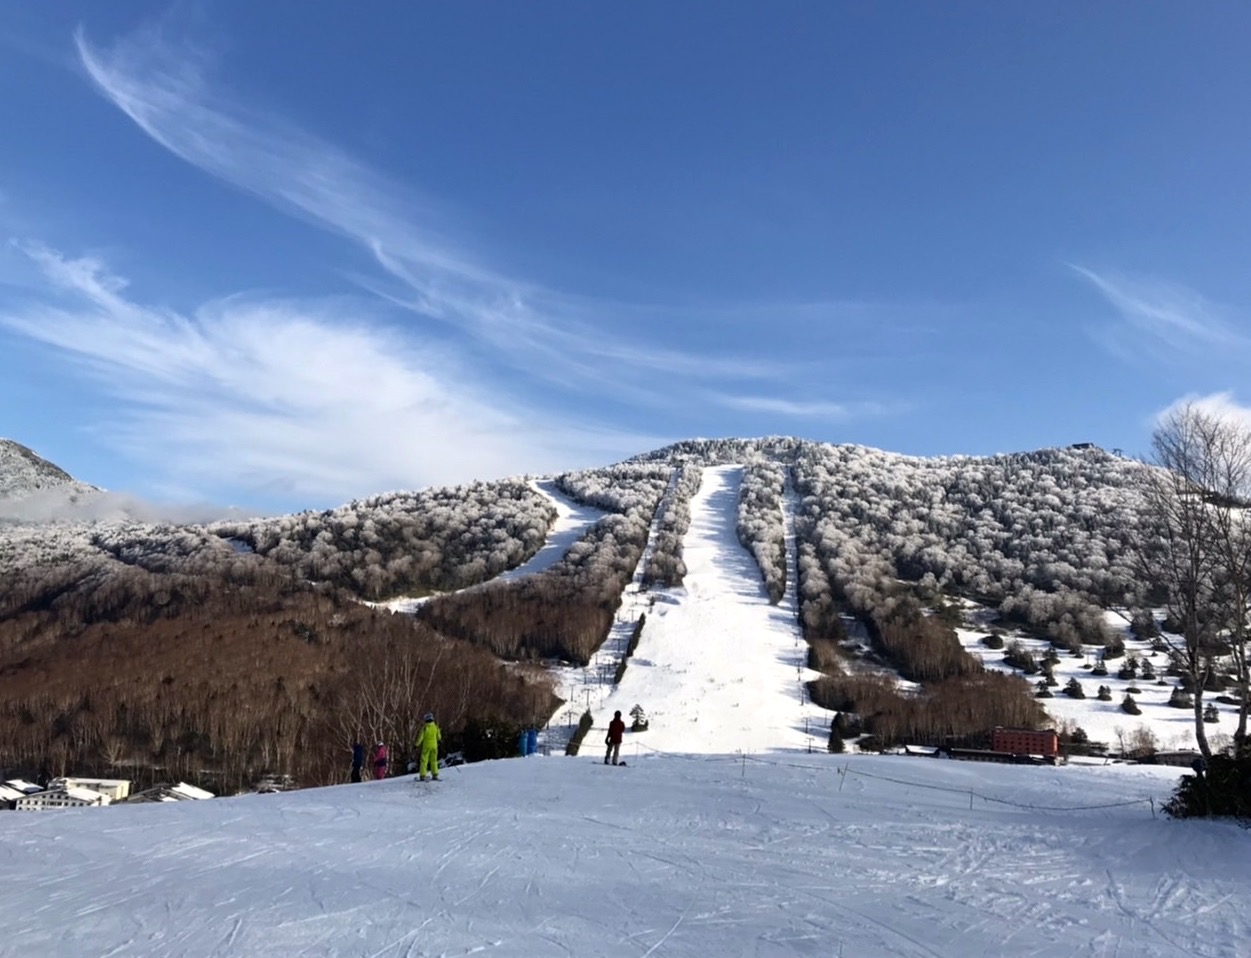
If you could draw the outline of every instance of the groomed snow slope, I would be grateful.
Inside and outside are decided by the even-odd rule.
[[[741,465],[704,469],[700,489],[691,502],[691,521],[682,549],[688,570],[682,588],[655,591],[638,647],[619,684],[595,713],[599,731],[617,709],[627,716],[636,703],[643,707],[650,720],[650,730],[633,738],[633,745],[663,752],[726,754],[793,750],[824,749],[832,714],[807,701],[803,684],[818,676],[806,668],[806,645],[801,641],[796,613],[794,569],[789,571],[787,596],[776,606],[770,606],[757,564],[736,537],[737,500],[743,472]],[[601,731],[588,735],[591,745],[603,741]]]
[[[1246,953],[1251,910],[1249,834],[1231,824],[1154,819],[1148,800],[1166,796],[1174,775],[1154,767],[1052,768],[997,766],[903,757],[794,755],[763,759],[643,757],[626,768],[607,768],[594,758],[532,757],[445,770],[441,782],[418,785],[411,778],[206,802],[0,815],[1,953],[47,957],[204,958],[346,956],[713,956],[1105,956],[1231,958]],[[1048,812],[981,797],[1029,805],[1110,807]]]

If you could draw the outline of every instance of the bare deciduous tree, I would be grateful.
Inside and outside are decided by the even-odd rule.
[[[1204,757],[1212,756],[1203,717],[1203,694],[1222,656],[1231,658],[1242,694],[1237,742],[1245,741],[1248,678],[1246,639],[1251,566],[1245,508],[1251,480],[1251,432],[1244,425],[1188,403],[1165,416],[1152,435],[1154,468],[1145,473],[1143,493],[1149,520],[1138,549],[1142,580],[1164,605],[1175,633],[1162,636],[1192,685],[1196,740]]]

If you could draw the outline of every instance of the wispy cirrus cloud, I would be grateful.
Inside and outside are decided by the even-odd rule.
[[[686,354],[673,349],[641,345],[611,332],[611,317],[632,309],[567,295],[505,275],[477,260],[453,235],[448,214],[437,203],[415,197],[411,189],[390,181],[340,150],[276,118],[251,111],[216,94],[206,79],[208,58],[192,46],[170,44],[159,28],[151,27],[124,38],[107,50],[96,47],[80,29],[74,37],[82,65],[98,90],[154,140],[190,164],[276,206],[360,244],[404,291],[391,299],[423,317],[452,325],[512,358],[515,368],[567,382],[571,375],[596,384],[602,382],[604,361],[613,362],[626,378],[676,371],[701,380],[727,376],[765,378],[778,374],[780,365],[729,355]]]
[[[754,312],[764,330],[865,320],[866,304],[841,302],[696,308],[622,304],[561,292],[505,274],[476,257],[453,224],[456,218],[438,204],[385,177],[339,149],[271,115],[259,113],[218,94],[208,81],[209,58],[190,44],[170,42],[161,27],[151,27],[123,38],[107,49],[95,46],[80,29],[75,38],[81,63],[97,89],[154,140],[190,164],[277,207],[349,239],[367,251],[390,280],[391,288],[366,280],[366,286],[421,318],[446,324],[492,350],[497,358],[519,375],[570,389],[602,390],[608,364],[616,391],[644,402],[656,393],[656,377],[678,374],[693,386],[727,380],[766,383],[792,379],[803,363],[762,357],[758,348],[736,353],[733,338],[699,350],[685,350],[629,335],[641,321],[690,328],[724,325]],[[681,390],[686,383],[669,381],[668,388]]]
[[[543,417],[528,409],[509,413],[510,404],[439,348],[391,333],[372,320],[368,306],[354,300],[312,301],[236,296],[208,302],[188,314],[144,305],[127,296],[127,283],[94,257],[70,258],[42,245],[24,244],[21,249],[39,268],[56,296],[0,314],[0,324],[76,359],[131,411],[111,427],[120,443],[170,481],[203,491],[206,485],[251,491],[257,496],[306,498],[346,497],[388,488],[447,483],[592,462],[632,452],[656,440]]]
[[[862,330],[879,328],[875,307],[854,303],[753,304],[731,307],[637,305],[560,292],[510,276],[476,256],[450,212],[301,129],[223,95],[208,80],[208,57],[188,43],[170,43],[162,27],[138,31],[105,48],[75,34],[79,62],[96,89],[156,143],[201,171],[365,250],[379,269],[361,280],[362,296],[334,300],[236,294],[177,309],[148,305],[103,261],[24,242],[9,248],[37,267],[38,282],[23,281],[18,305],[0,310],[0,326],[52,348],[97,378],[122,405],[102,412],[117,443],[153,467],[154,482],[195,495],[293,501],[355,495],[387,488],[591,465],[671,441],[672,435],[647,435],[610,425],[680,408],[697,421],[702,409],[731,409],[788,420],[846,420],[889,413],[885,405],[832,402],[813,388],[811,400],[790,399],[819,366],[813,359],[785,360],[759,344],[774,332],[855,322]],[[391,323],[397,305],[411,322]]]
[[[721,406],[751,413],[778,414],[790,417],[819,419],[842,422],[891,414],[898,411],[896,407],[886,404],[868,401],[852,402],[838,402],[798,400],[767,396],[749,395],[714,394],[711,399]]]
[[[1072,269],[1091,283],[1117,310],[1122,321],[1118,326],[1101,330],[1101,337],[1108,347],[1122,357],[1188,354],[1209,354],[1216,349],[1244,351],[1251,347],[1251,333],[1231,316],[1230,311],[1210,301],[1194,290],[1178,284],[1131,278],[1117,273],[1101,272],[1070,264]]]

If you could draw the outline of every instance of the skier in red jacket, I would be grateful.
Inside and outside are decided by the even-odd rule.
[[[386,746],[383,742],[379,741],[375,746],[372,753],[372,760],[374,776],[375,780],[380,780],[385,778],[387,774],[388,758],[388,750]]]
[[[619,764],[619,752],[625,727],[620,711],[615,711],[613,719],[610,723],[605,741],[607,748],[604,763],[615,765]]]

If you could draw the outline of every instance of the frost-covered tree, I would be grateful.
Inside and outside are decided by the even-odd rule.
[[[241,523],[219,523],[211,528],[215,533],[295,571],[301,578],[340,586],[364,598],[376,600],[398,595],[464,588],[489,579],[526,561],[542,546],[556,514],[550,501],[527,482],[512,479],[381,495],[322,512],[311,512]]]
[[[786,469],[780,463],[759,459],[749,463],[745,468],[739,494],[736,530],[739,541],[751,552],[758,566],[771,602],[777,605],[785,593],[787,560],[785,548],[785,533],[782,501],[786,482]]]
[[[669,587],[680,585],[686,573],[682,552],[683,539],[690,526],[690,501],[699,488],[702,477],[702,467],[688,462],[678,467],[662,504],[658,526],[647,565],[641,578],[645,584]]]

